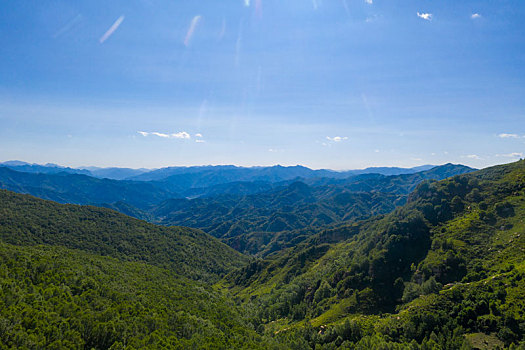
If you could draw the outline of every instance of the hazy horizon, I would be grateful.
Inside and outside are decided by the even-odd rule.
[[[98,168],[102,169],[107,168],[124,168],[136,170],[144,170],[149,171],[172,167],[208,167],[231,166],[243,168],[260,168],[281,166],[284,167],[293,167],[297,166],[304,167],[314,170],[326,170],[339,172],[364,170],[370,168],[392,168],[409,169],[427,167],[438,167],[446,164],[463,165],[477,169],[481,169],[462,163],[447,162],[438,164],[418,164],[411,166],[383,165],[372,165],[360,168],[315,168],[302,164],[281,164],[277,163],[264,165],[242,165],[229,163],[221,164],[189,164],[185,165],[171,164],[155,167],[148,168],[146,167],[135,167],[110,165],[106,166],[100,166],[88,164],[76,165],[63,164],[55,162],[30,162],[19,159],[10,159],[6,160],[0,160],[0,165],[11,162],[21,162],[29,165],[52,166],[56,166],[77,169],[84,169],[89,170],[89,168]],[[507,163],[495,164],[497,165],[508,164]]]

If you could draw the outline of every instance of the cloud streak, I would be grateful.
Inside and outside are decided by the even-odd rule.
[[[83,15],[79,14],[76,16],[64,26],[53,35],[52,37],[56,39],[57,38],[63,35],[71,30],[76,26],[82,21],[82,16]]]
[[[166,134],[168,133],[152,132],[139,131],[136,133],[138,133],[145,137],[152,136],[156,136],[161,138],[172,139],[189,139],[191,138],[190,134],[184,131],[183,131],[176,133]]]
[[[187,48],[191,42],[191,40],[198,25],[202,17],[199,15],[195,15],[197,16],[194,16],[191,22],[185,37],[184,42],[184,44]]]
[[[471,16],[472,19],[476,19],[481,18],[481,15],[478,13],[473,13]]]
[[[514,153],[502,154],[497,154],[497,157],[514,158],[523,158],[524,156],[524,154],[520,152],[512,152]]]
[[[326,139],[332,142],[340,142],[348,139],[348,137],[343,137],[339,136],[331,137],[327,136]]]
[[[481,160],[482,159],[479,155],[473,154],[469,155],[463,156],[463,158],[473,159],[477,160]]]
[[[103,34],[99,40],[100,44],[104,43],[113,33],[117,30],[124,20],[125,16],[123,15],[119,17],[107,31]]]
[[[430,21],[432,20],[432,16],[434,16],[430,13],[423,13],[417,12],[417,16],[425,20]]]
[[[498,137],[503,138],[518,138],[520,137],[516,134],[510,133],[502,133],[498,135]]]

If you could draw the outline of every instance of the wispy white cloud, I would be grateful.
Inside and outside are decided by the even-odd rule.
[[[250,5],[250,0],[244,0],[244,6],[249,7]]]
[[[373,0],[366,0],[364,1],[368,4],[373,4]]]
[[[510,133],[501,133],[497,136],[501,138],[518,138],[520,137],[516,134]]]
[[[524,154],[520,152],[512,152],[514,153],[503,154],[499,154],[495,155],[498,157],[513,158],[523,158],[524,156]]]
[[[196,143],[204,143],[207,141],[200,139],[195,140]]]
[[[481,160],[482,159],[479,155],[473,154],[470,155],[462,156],[462,158],[466,158],[471,159]]]
[[[203,16],[197,15],[195,16],[194,16],[191,22],[187,32],[184,40],[184,44],[185,46],[189,46],[190,43],[196,29],[202,17]]]
[[[202,134],[198,133],[197,133],[193,136],[200,138],[204,137],[203,136]]]
[[[180,132],[171,134],[172,137],[174,138],[185,139],[189,139],[191,138],[190,134],[184,131]]]
[[[118,28],[122,23],[124,20],[125,16],[123,15],[119,17],[107,31],[103,34],[99,40],[99,41],[101,44],[105,42]]]
[[[434,16],[430,13],[423,13],[417,12],[417,16],[425,20],[430,21],[432,20],[432,16]]]
[[[471,16],[472,19],[476,19],[481,18],[481,15],[478,13],[473,13]]]
[[[170,135],[168,134],[156,132],[152,132],[151,134],[159,137],[166,138],[170,138]]]
[[[152,132],[139,131],[136,133],[138,133],[145,137],[150,136],[150,135],[159,137],[164,138],[189,139],[191,138],[190,134],[184,131],[176,133],[166,134],[168,133]]]
[[[344,140],[346,140],[349,138],[347,137],[343,137],[339,136],[331,137],[327,136],[326,139],[333,142],[340,142]]]
[[[82,20],[82,15],[78,14],[64,26],[57,31],[52,37],[56,39],[60,37],[71,30],[79,24]]]

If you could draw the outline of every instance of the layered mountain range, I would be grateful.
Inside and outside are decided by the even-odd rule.
[[[392,211],[395,207],[404,203],[409,192],[420,182],[427,179],[437,180],[474,170],[466,166],[449,164],[422,171],[399,175],[386,175],[375,173],[356,175],[325,170],[316,171],[303,167],[270,167],[242,168],[230,166],[166,168],[142,174],[156,180],[141,181],[102,179],[87,175],[67,172],[53,172],[60,168],[55,165],[40,166],[16,164],[0,168],[0,188],[32,195],[62,203],[95,205],[110,208],[131,216],[164,225],[181,225],[202,229],[243,253],[265,255],[289,245],[302,240],[318,227],[346,222]],[[399,168],[378,168],[398,173]],[[333,177],[313,177],[322,175]]]
[[[97,349],[158,348],[296,349],[486,349],[524,347],[525,321],[525,161],[480,170],[449,164],[407,174],[390,175],[371,173],[342,176],[298,176],[295,168],[288,179],[275,175],[250,179],[226,175],[232,169],[217,168],[217,181],[201,186],[207,175],[175,174],[166,177],[131,180],[100,179],[84,173],[19,171],[0,166],[0,257],[0,348],[93,348]]]

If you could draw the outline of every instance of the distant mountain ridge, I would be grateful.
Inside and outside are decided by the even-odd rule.
[[[179,225],[199,228],[219,238],[241,252],[265,255],[289,245],[304,239],[318,227],[367,218],[374,215],[389,213],[397,207],[405,203],[408,195],[420,183],[425,180],[440,180],[456,175],[470,172],[474,169],[462,165],[446,164],[426,171],[410,174],[396,175],[364,174],[342,179],[321,178],[307,179],[299,179],[278,183],[266,191],[254,193],[225,193],[189,199],[185,198],[167,200],[153,207],[149,212],[154,222],[165,225]]]
[[[83,169],[77,169],[66,167],[60,166],[56,164],[49,163],[44,165],[32,164],[20,161],[9,161],[0,163],[0,167],[4,167],[21,172],[34,173],[52,174],[63,173],[76,174],[91,175],[90,171]]]
[[[55,201],[60,203],[101,205],[122,201],[139,208],[144,209],[160,201],[170,198],[180,197],[181,196],[169,190],[155,186],[155,184],[147,182],[137,182],[100,179],[83,174],[57,173],[33,173],[16,171],[6,167],[0,167],[0,188],[20,193],[30,194],[41,198]]]
[[[409,174],[431,169],[436,165],[424,165],[411,168],[389,167],[371,167],[363,169],[338,171],[327,169],[321,169],[315,170],[301,165],[291,166],[264,166],[246,167],[231,165],[178,166],[166,167],[158,169],[150,169],[142,168],[138,169],[114,167],[104,167],[86,166],[74,168],[62,166],[53,163],[41,164],[30,163],[16,160],[0,162],[0,167],[7,167],[17,171],[36,173],[58,173],[62,172],[87,175],[99,178],[105,178],[117,180],[152,181],[164,181],[175,182],[178,178],[166,180],[172,176],[183,175],[187,177],[192,174],[191,178],[196,182],[195,187],[200,187],[210,174],[216,174],[215,184],[220,184],[232,182],[252,181],[278,182],[298,178],[313,178],[317,177],[340,178],[363,174],[375,173],[385,175],[392,175]]]
[[[181,178],[176,176],[193,174],[192,179],[195,179],[195,187],[199,187],[202,181],[208,177],[213,174],[217,177],[214,184],[226,183],[237,181],[259,181],[276,182],[288,180],[296,178],[319,178],[323,177],[332,178],[343,178],[356,175],[374,173],[385,175],[392,175],[409,174],[427,170],[436,166],[434,165],[425,165],[412,168],[386,167],[374,167],[358,170],[336,171],[335,170],[323,169],[314,170],[300,165],[292,166],[284,166],[278,165],[266,167],[241,167],[233,165],[219,165],[216,166],[167,167],[155,170],[130,178],[130,180],[143,181],[150,181],[152,180],[173,182]]]
[[[81,168],[90,172],[91,176],[99,178],[104,178],[118,180],[123,180],[149,172],[152,170],[143,168],[139,169],[126,168],[112,167],[107,168],[91,167]]]

